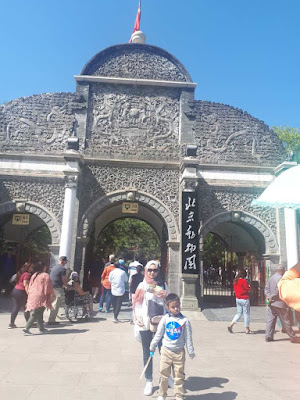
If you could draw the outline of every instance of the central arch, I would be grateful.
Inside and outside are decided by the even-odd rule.
[[[141,191],[129,190],[115,191],[101,197],[88,208],[81,219],[78,229],[78,236],[76,250],[76,260],[78,266],[79,264],[82,272],[84,270],[86,255],[86,250],[90,234],[96,220],[97,220],[96,229],[98,233],[111,222],[122,217],[132,217],[140,219],[149,224],[157,233],[161,241],[162,247],[165,247],[168,270],[168,280],[170,289],[179,291],[179,276],[180,272],[179,251],[180,236],[177,222],[174,216],[167,206],[153,196]],[[122,202],[129,202],[138,203],[139,207],[137,214],[122,213]]]
[[[144,192],[131,190],[112,192],[100,198],[91,205],[83,216],[79,225],[78,236],[82,238],[86,238],[90,232],[92,225],[96,218],[106,210],[117,204],[128,201],[136,202],[147,209],[151,211],[161,219],[166,225],[168,233],[168,237],[170,241],[180,241],[179,232],[177,223],[171,211],[158,199]],[[152,226],[153,221],[149,220],[150,221],[145,220]]]

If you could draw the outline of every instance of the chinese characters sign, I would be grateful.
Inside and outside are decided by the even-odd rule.
[[[198,274],[198,216],[197,214],[198,206],[195,192],[183,192],[182,195],[182,273]]]
[[[14,225],[29,225],[29,214],[13,214],[12,223]]]
[[[122,213],[128,213],[133,214],[138,213],[138,203],[124,202],[122,204]]]

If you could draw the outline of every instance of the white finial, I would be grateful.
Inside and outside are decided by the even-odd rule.
[[[131,42],[134,43],[145,44],[146,40],[146,35],[141,31],[137,31],[133,33],[131,37]]]

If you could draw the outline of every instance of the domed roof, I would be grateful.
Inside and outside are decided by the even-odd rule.
[[[83,68],[81,75],[99,76],[123,78],[173,81],[182,82],[192,82],[191,77],[183,65],[172,55],[166,51],[158,47],[144,44],[131,43],[129,44],[122,44],[109,47],[96,54]]]

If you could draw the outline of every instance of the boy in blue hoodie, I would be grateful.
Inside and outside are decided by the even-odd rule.
[[[166,298],[166,302],[169,311],[161,320],[158,326],[157,331],[150,345],[150,353],[153,357],[155,349],[163,336],[162,343],[160,365],[159,396],[156,400],[165,400],[167,396],[168,384],[168,379],[171,373],[171,369],[173,369],[174,381],[174,389],[176,400],[182,400],[184,397],[184,389],[183,387],[185,375],[184,371],[185,365],[185,352],[184,347],[186,346],[189,355],[192,360],[195,356],[193,344],[191,324],[187,318],[180,313],[180,298],[175,294],[171,293]]]

